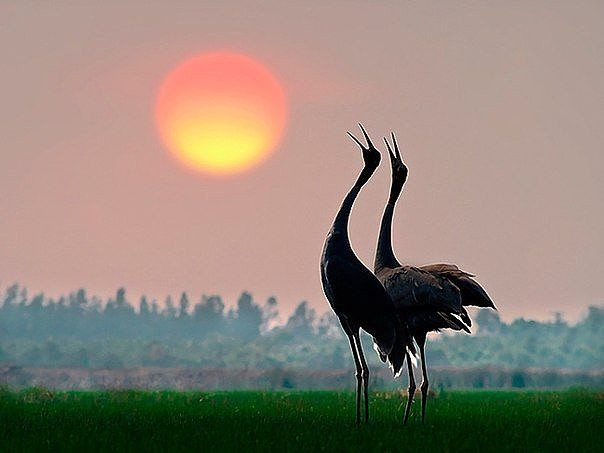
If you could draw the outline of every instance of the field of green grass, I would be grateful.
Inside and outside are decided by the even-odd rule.
[[[117,391],[97,392],[53,392],[41,389],[31,389],[18,392],[0,389],[0,451],[52,449],[69,450],[97,449],[108,450],[250,450],[349,450],[482,451],[489,450],[512,451],[601,451],[604,440],[604,394],[585,390],[557,392],[454,391],[441,393],[429,399],[426,425],[419,421],[419,398],[414,404],[411,421],[406,427],[401,423],[405,397],[398,393],[375,393],[371,395],[371,421],[357,429],[354,424],[355,399],[353,393],[341,392],[222,392],[218,393]]]

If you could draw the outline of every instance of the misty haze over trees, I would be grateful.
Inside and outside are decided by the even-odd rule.
[[[274,296],[259,304],[248,291],[242,293],[233,309],[228,309],[219,295],[204,296],[194,301],[185,292],[175,299],[169,296],[161,309],[156,302],[141,297],[137,309],[127,300],[125,288],[118,289],[115,296],[103,301],[96,297],[89,297],[83,288],[56,301],[39,294],[30,297],[26,289],[15,284],[7,288],[0,297],[0,363],[23,366],[103,368],[148,367],[252,368],[257,369],[290,368],[332,370],[348,368],[350,352],[336,319],[330,311],[319,318],[305,301],[299,304],[284,324],[276,324],[278,304]],[[489,310],[478,311],[474,316],[473,335],[459,334],[441,335],[431,340],[427,349],[428,361],[435,366],[473,367],[491,365],[509,367],[568,368],[582,370],[602,370],[604,366],[604,308],[591,306],[582,321],[570,326],[558,313],[550,323],[519,319],[509,323],[502,322],[497,313]],[[373,353],[369,358],[375,365],[378,361]]]

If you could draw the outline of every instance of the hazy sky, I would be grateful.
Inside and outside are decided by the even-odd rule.
[[[548,319],[556,309],[574,319],[590,304],[602,304],[604,237],[604,153],[604,2],[515,2],[339,2],[193,2],[39,2],[17,1],[0,3],[0,287],[16,282],[53,296],[82,287],[105,298],[123,284],[134,301],[142,293],[160,299],[187,289],[196,301],[201,293],[219,293],[231,303],[246,288],[260,301],[274,294],[285,308],[307,298],[320,312],[328,307],[321,290],[318,265],[323,240],[341,200],[363,166],[359,151],[344,133],[362,120],[376,140],[393,129],[397,132],[410,173],[395,219],[394,244],[400,260],[411,263],[453,262],[478,275],[506,319],[521,315]],[[225,48],[256,57],[272,69],[285,86],[289,108],[287,131],[275,154],[262,166],[237,177],[215,179],[186,170],[167,153],[158,138],[153,112],[158,85],[169,70],[190,56]],[[380,218],[390,182],[387,158],[360,195],[351,219],[351,238],[359,258],[371,266]]]

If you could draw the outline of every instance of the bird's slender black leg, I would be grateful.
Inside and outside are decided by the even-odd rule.
[[[416,388],[415,380],[413,370],[410,354],[407,351],[406,356],[409,378],[408,398],[405,410],[404,419],[403,421],[405,425],[408,420],[410,412],[411,406]]]
[[[356,425],[358,426],[360,423],[360,406],[362,375],[362,370],[354,340],[353,335],[348,335],[349,340],[354,361],[355,362],[357,386],[356,397]]]
[[[426,362],[425,353],[425,341],[426,339],[425,336],[419,341],[419,346],[422,365],[422,374],[423,380],[420,388],[422,395],[422,423],[426,422],[425,421],[425,415],[429,384]]]
[[[357,347],[360,358],[362,369],[362,376],[364,391],[365,415],[365,422],[367,423],[369,420],[369,404],[368,393],[369,373],[369,369],[365,359],[360,338],[358,333],[354,335]]]

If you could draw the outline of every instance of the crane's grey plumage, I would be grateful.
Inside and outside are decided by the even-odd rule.
[[[471,319],[464,307],[471,305],[482,307],[496,308],[484,289],[473,279],[473,275],[463,271],[453,264],[434,264],[416,267],[408,265],[401,265],[395,256],[392,247],[391,231],[395,205],[407,179],[408,170],[402,160],[394,133],[392,133],[393,150],[384,138],[390,159],[392,174],[390,194],[382,218],[374,266],[374,272],[391,296],[400,319],[404,320],[409,333],[418,344],[422,368],[423,381],[421,385],[422,399],[422,421],[425,420],[426,399],[429,386],[425,356],[426,333],[446,328],[470,333]],[[409,382],[409,396],[405,410],[404,422],[407,422],[411,405],[416,387],[410,360],[409,351],[407,351]]]
[[[374,146],[364,128],[360,126],[367,143],[366,147],[351,133],[347,133],[361,148],[365,165],[354,185],[343,201],[325,241],[321,259],[321,278],[324,291],[348,338],[356,369],[357,388],[356,399],[356,423],[360,424],[360,410],[361,388],[363,384],[365,408],[365,421],[369,418],[368,395],[369,370],[365,360],[359,335],[361,328],[373,337],[375,347],[381,359],[389,362],[396,374],[402,366],[407,348],[412,345],[411,339],[398,317],[392,300],[376,276],[362,264],[353,251],[348,236],[348,222],[354,201],[363,186],[370,178],[378,166],[381,158],[380,154]]]

